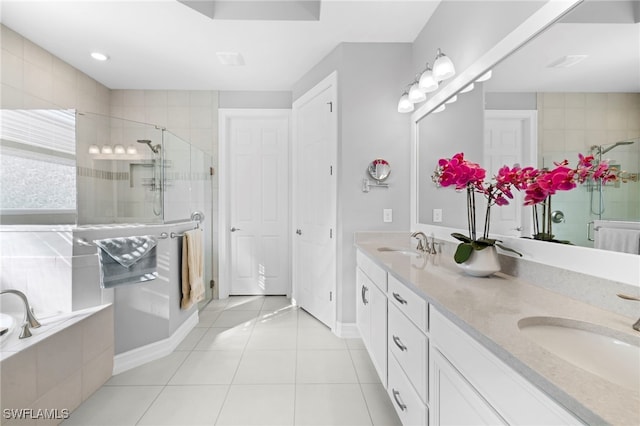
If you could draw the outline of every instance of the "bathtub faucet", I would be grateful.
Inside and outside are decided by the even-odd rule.
[[[25,306],[26,314],[26,320],[22,327],[22,331],[19,337],[21,339],[33,336],[29,328],[37,328],[41,326],[40,322],[37,319],[33,313],[26,296],[22,291],[9,289],[10,290],[6,290],[0,291],[0,295],[5,294],[14,294],[21,298]]]

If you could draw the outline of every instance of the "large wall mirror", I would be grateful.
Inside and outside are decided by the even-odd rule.
[[[558,239],[571,241],[572,246],[523,239],[531,235],[532,207],[524,207],[520,193],[510,206],[492,209],[491,233],[502,236],[532,260],[634,284],[640,281],[640,259],[638,255],[594,249],[594,242],[601,226],[618,226],[640,230],[640,60],[640,12],[633,2],[620,2],[605,15],[591,2],[584,2],[553,24],[559,15],[541,13],[524,22],[525,31],[515,32],[466,70],[413,115],[414,127],[414,225],[445,239],[450,232],[466,229],[465,196],[448,189],[436,188],[430,178],[439,158],[450,157],[457,152],[464,152],[466,158],[479,163],[493,176],[500,166],[518,164],[539,167],[554,167],[554,162],[566,159],[575,165],[579,153],[609,160],[610,164],[625,171],[624,178],[614,184],[581,186],[554,196],[554,209],[558,212],[553,230]],[[493,77],[483,82],[474,81],[490,69]],[[614,262],[607,267],[599,265],[606,258]],[[472,82],[475,87],[466,93],[460,92]],[[595,266],[582,268],[592,258]],[[621,266],[612,273],[613,264]],[[447,107],[439,112],[442,103]]]

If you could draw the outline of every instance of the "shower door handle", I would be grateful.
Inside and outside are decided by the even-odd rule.
[[[230,230],[230,232],[234,232],[242,230],[241,229],[234,227],[233,226]]]

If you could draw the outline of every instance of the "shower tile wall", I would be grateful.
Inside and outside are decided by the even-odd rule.
[[[540,140],[539,165],[544,163],[545,167],[553,167],[553,161],[569,160],[571,165],[575,165],[578,153],[588,153],[591,145],[603,145],[640,137],[640,93],[539,93],[537,97],[538,113],[538,136]],[[558,239],[567,239],[580,245],[589,245],[584,224],[596,218],[589,211],[590,196],[585,185],[572,191],[565,192],[554,198],[554,210],[563,210],[567,222],[554,225],[554,233]],[[605,187],[606,206],[607,210],[603,218],[639,217],[640,193],[638,182]],[[618,147],[606,154],[611,164],[621,165],[624,170],[636,173],[640,170],[639,147],[637,143],[633,145]]]

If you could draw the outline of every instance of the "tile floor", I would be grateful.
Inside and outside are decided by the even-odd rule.
[[[163,358],[115,376],[73,412],[63,425],[111,425],[115,426],[136,425],[375,425],[400,425],[399,420],[360,339],[341,339],[303,310],[293,307],[285,297],[271,296],[242,296],[211,302],[200,314],[200,322],[173,353]]]

